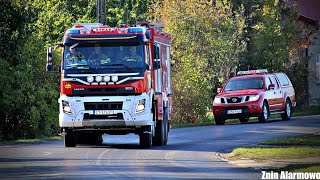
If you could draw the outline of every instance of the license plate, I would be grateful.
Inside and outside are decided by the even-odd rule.
[[[242,110],[240,109],[236,110],[229,110],[228,109],[227,114],[237,114],[242,113]]]
[[[114,111],[112,110],[95,110],[94,113],[96,115],[107,115],[114,114]]]

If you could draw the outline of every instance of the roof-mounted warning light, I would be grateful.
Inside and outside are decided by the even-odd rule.
[[[244,71],[240,71],[236,74],[239,75],[246,75],[259,74],[263,74],[268,73],[267,69],[257,69],[259,70],[254,70]]]
[[[131,27],[129,28],[128,29],[128,33],[143,33],[144,32],[144,28],[140,27]]]
[[[65,34],[80,34],[80,30],[78,29],[70,29],[66,30]]]

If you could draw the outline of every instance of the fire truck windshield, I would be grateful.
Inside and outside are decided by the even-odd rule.
[[[81,70],[81,72],[88,70],[87,72],[100,73],[130,72],[139,72],[146,67],[145,64],[144,45],[142,44],[128,46],[115,45],[111,46],[107,44],[101,44],[97,43],[93,44],[81,44],[77,43],[72,45],[65,45],[64,49],[63,62],[63,69],[68,71],[69,70],[73,71]]]
[[[263,78],[259,77],[256,77],[252,78],[240,78],[230,79],[226,86],[225,85],[224,92],[229,91],[241,90],[248,89],[263,89]]]

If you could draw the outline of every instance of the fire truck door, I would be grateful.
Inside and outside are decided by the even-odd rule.
[[[162,72],[160,56],[161,53],[160,44],[156,44],[154,48],[155,48],[156,53],[155,60],[155,89],[156,94],[161,94],[162,92]]]

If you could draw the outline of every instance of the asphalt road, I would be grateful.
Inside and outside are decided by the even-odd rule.
[[[240,168],[226,162],[218,157],[216,152],[229,152],[236,147],[256,144],[264,140],[292,135],[298,135],[320,131],[320,115],[317,116],[299,117],[294,118],[289,121],[274,120],[264,124],[260,124],[255,122],[246,124],[236,124],[221,126],[210,126],[187,128],[172,129],[169,134],[169,141],[167,146],[159,147],[153,147],[150,149],[139,149],[138,140],[138,136],[134,135],[118,136],[105,135],[103,145],[101,146],[79,145],[75,148],[65,148],[62,141],[54,141],[39,143],[26,143],[7,145],[0,145],[0,179],[18,178],[25,179],[46,179],[50,178],[65,179],[261,179],[261,171],[245,168]]]

